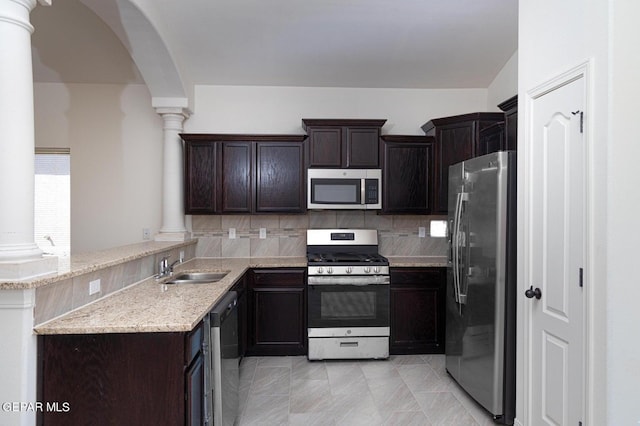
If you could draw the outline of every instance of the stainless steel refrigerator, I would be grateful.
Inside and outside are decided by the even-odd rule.
[[[496,421],[513,425],[515,410],[516,244],[516,152],[506,151],[484,155],[450,166],[449,173],[448,204],[449,248],[449,263],[447,283],[446,339],[445,346],[447,371],[465,391],[493,415]]]

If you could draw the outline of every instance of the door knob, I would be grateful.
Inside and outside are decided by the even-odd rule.
[[[540,299],[542,294],[540,289],[539,288],[535,288],[535,290],[532,285],[530,288],[525,291],[525,295],[527,298],[531,298],[535,297],[536,299]]]

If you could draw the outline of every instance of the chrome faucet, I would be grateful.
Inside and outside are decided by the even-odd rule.
[[[160,279],[172,275],[174,266],[177,264],[182,263],[183,259],[179,259],[170,264],[169,263],[169,258],[172,256],[163,256],[158,265],[158,274],[154,275],[156,279]]]

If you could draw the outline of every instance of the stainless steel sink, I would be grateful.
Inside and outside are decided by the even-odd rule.
[[[166,282],[166,284],[191,284],[210,283],[219,281],[225,277],[228,273],[228,270],[223,272],[193,272],[181,273],[177,275],[173,278]]]

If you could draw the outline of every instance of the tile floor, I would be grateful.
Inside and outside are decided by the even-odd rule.
[[[240,412],[239,425],[323,425],[396,425],[400,426],[413,425],[421,426],[434,425],[490,425],[494,424],[489,414],[476,403],[446,374],[444,366],[444,355],[408,355],[394,356],[384,361],[309,361],[304,357],[250,357],[243,359],[240,372]]]

